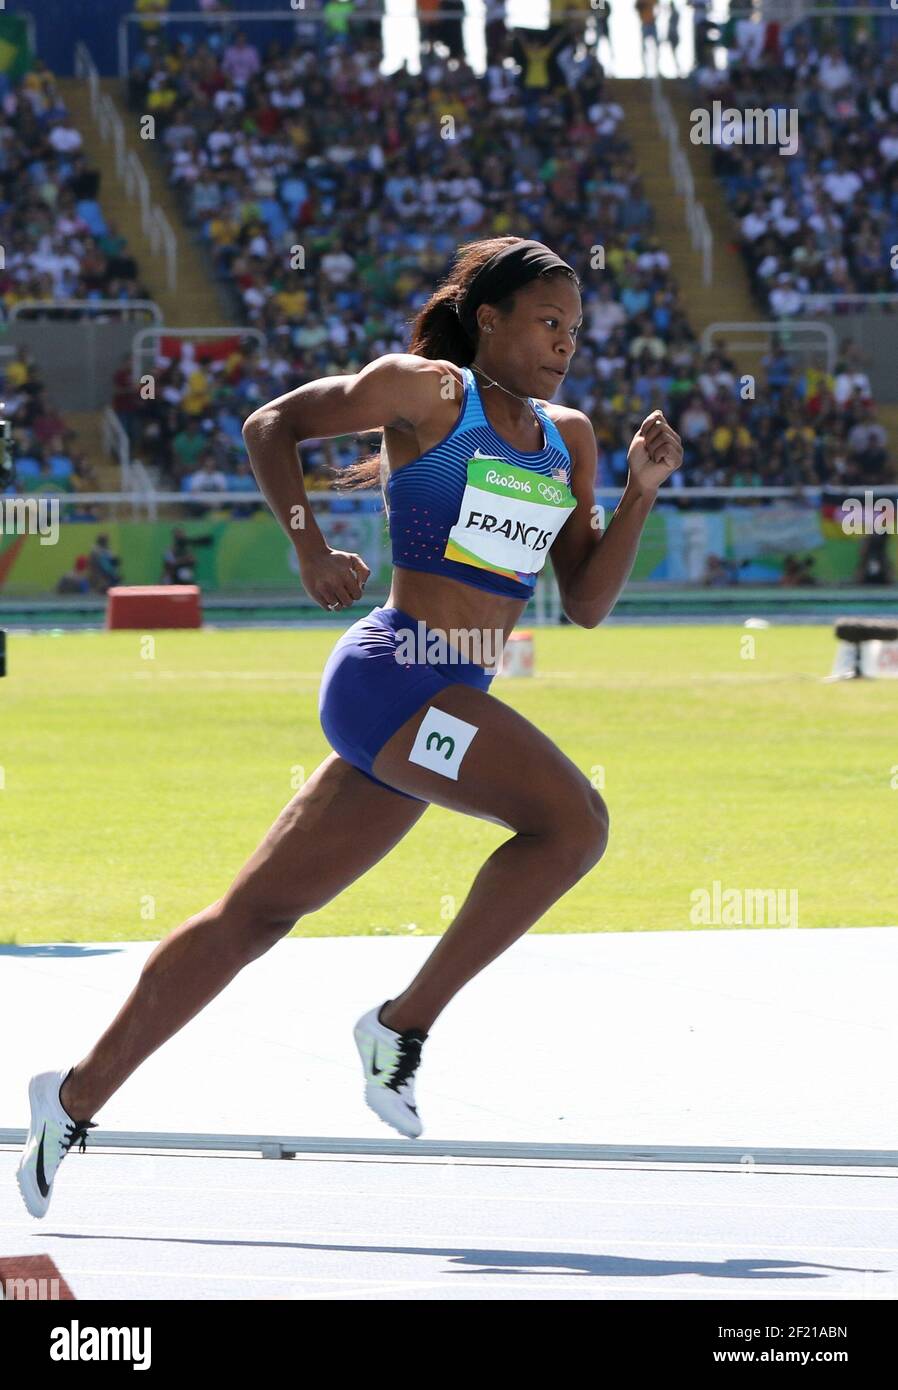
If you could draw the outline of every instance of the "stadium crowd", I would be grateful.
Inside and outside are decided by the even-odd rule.
[[[6,324],[14,307],[26,301],[129,299],[146,297],[135,263],[113,221],[104,217],[98,202],[100,176],[84,159],[81,134],[75,129],[52,73],[37,59],[30,70],[14,81],[0,73],[0,243],[5,254],[0,265],[0,318]],[[47,386],[31,353],[20,347],[0,359],[7,447],[14,467],[3,493],[76,492],[96,487],[96,475],[74,432],[48,398]]]
[[[73,492],[89,490],[96,486],[96,472],[79,445],[77,433],[68,427],[65,420],[47,399],[46,387],[31,353],[24,349],[17,349],[10,358],[0,359],[0,380],[2,384],[3,416],[7,431],[6,445],[11,453],[12,470],[4,493],[10,495],[40,492]]]
[[[0,91],[0,240],[5,250],[5,261],[0,272],[0,313],[5,321],[14,305],[30,300],[125,300],[147,298],[136,264],[114,222],[103,215],[98,202],[100,175],[84,159],[82,134],[75,128],[53,75],[39,59],[15,84],[4,79]]]
[[[847,338],[834,374],[796,365],[781,343],[773,342],[754,400],[741,399],[739,367],[724,347],[701,353],[626,138],[622,109],[606,97],[595,47],[584,46],[582,25],[557,25],[547,45],[496,20],[493,6],[487,74],[478,79],[457,55],[453,24],[427,30],[422,72],[381,77],[379,24],[348,28],[335,10],[330,25],[300,24],[292,42],[260,48],[233,25],[201,39],[148,27],[131,74],[131,104],[157,116],[169,176],[241,321],[266,335],[268,346],[237,339],[225,355],[191,351],[160,364],[153,400],[136,391],[127,362],[116,375],[114,405],[126,426],[135,456],[155,469],[160,485],[195,492],[254,490],[241,439],[241,422],[259,403],[317,375],[354,371],[381,353],[404,350],[411,319],[465,240],[512,232],[540,236],[578,267],[583,283],[584,327],[568,378],[554,399],[586,411],[598,435],[601,485],[624,481],[628,441],[643,416],[659,405],[684,438],[685,463],[676,485],[864,484],[892,476],[860,347]],[[795,311],[795,291],[878,290],[895,287],[882,251],[898,237],[898,59],[856,38],[846,55],[798,30],[781,43],[777,25],[728,25],[729,69],[717,70],[707,55],[694,76],[695,91],[730,104],[773,103],[781,82],[809,115],[799,155],[786,161],[765,145],[716,148],[714,157],[737,216],[762,312],[778,318]],[[99,175],[89,168],[51,73],[39,62],[16,84],[4,84],[0,130],[0,223],[9,252],[0,279],[2,313],[24,298],[142,298],[138,267],[97,201]],[[7,414],[15,431],[18,488],[85,488],[92,474],[65,422],[51,409],[27,353],[6,364]],[[302,460],[312,486],[328,487],[334,470],[358,457],[367,440],[305,441]],[[604,265],[590,269],[596,245],[604,249]],[[858,155],[835,152],[833,134]],[[895,172],[876,182],[876,162]]]
[[[772,346],[755,400],[741,400],[739,369],[724,349],[703,355],[663,247],[622,124],[623,110],[603,94],[603,72],[594,55],[570,41],[558,54],[559,83],[546,64],[515,63],[522,36],[507,31],[482,78],[433,49],[419,75],[379,76],[380,42],[374,35],[317,48],[302,40],[258,50],[248,35],[234,30],[218,44],[150,34],[132,69],[131,98],[136,110],[156,109],[162,131],[160,145],[187,218],[200,230],[216,275],[232,289],[241,319],[269,336],[270,350],[227,372],[171,370],[162,400],[135,403],[129,427],[139,453],[150,433],[153,460],[168,481],[188,488],[197,437],[216,455],[205,463],[228,475],[241,451],[235,423],[241,408],[318,375],[354,371],[381,353],[404,350],[410,319],[448,269],[458,242],[507,233],[538,235],[577,267],[583,282],[584,330],[569,376],[555,399],[588,412],[600,443],[600,483],[614,485],[626,477],[626,449],[636,425],[659,405],[685,439],[684,485],[845,484],[876,480],[888,463],[856,346],[849,344],[835,374],[796,368],[779,343]],[[347,440],[328,450],[315,441],[303,461],[314,480],[327,484],[325,463],[356,458],[360,441]],[[590,270],[591,247],[604,247],[604,269]]]
[[[800,140],[796,153],[783,158],[778,143],[714,143],[714,164],[740,228],[741,242],[761,311],[773,317],[799,317],[805,312],[803,294],[898,294],[898,266],[892,268],[891,248],[898,242],[898,44],[873,50],[867,29],[847,46],[824,40],[817,46],[806,28],[795,29],[775,46],[763,43],[763,25],[745,23],[731,65],[725,70],[698,69],[693,80],[708,102],[718,100],[727,108],[793,110],[799,114]]]

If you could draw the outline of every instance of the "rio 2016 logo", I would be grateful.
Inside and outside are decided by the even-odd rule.
[[[517,479],[506,475],[502,475],[491,469],[486,473],[486,481],[490,483],[497,484],[503,487],[529,494],[532,490],[529,481]]]

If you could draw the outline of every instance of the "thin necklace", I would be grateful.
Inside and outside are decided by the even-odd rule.
[[[490,386],[497,386],[508,394],[515,396],[519,400],[529,404],[535,420],[542,432],[542,423],[535,409],[532,405],[529,397],[524,397],[506,388],[499,383],[491,379],[475,364],[471,363],[471,369],[478,372],[489,382]]]

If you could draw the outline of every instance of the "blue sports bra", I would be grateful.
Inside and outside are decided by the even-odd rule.
[[[485,415],[474,372],[464,366],[464,397],[460,417],[448,435],[437,445],[389,475],[386,492],[393,565],[402,568],[444,575],[496,594],[529,599],[553,541],[577,503],[570,490],[572,458],[562,436],[542,406],[531,398],[531,404],[544,428],[544,448],[527,454],[512,447],[493,430]]]

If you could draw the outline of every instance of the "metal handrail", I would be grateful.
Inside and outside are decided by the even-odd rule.
[[[782,334],[785,329],[789,332],[814,333],[822,335],[826,341],[827,372],[832,375],[835,365],[838,351],[836,335],[831,325],[824,323],[798,321],[790,319],[732,322],[714,321],[702,331],[701,342],[702,351],[706,353],[711,350],[712,339],[718,333],[726,332],[728,336],[734,333],[750,333],[761,330],[768,337]],[[783,344],[786,351],[792,350],[788,344]]]
[[[155,506],[193,503],[232,505],[269,505],[261,492],[238,491],[188,492],[159,491],[154,488],[144,465],[135,459],[131,465],[132,480],[137,481],[139,471],[144,477],[144,484],[127,492],[97,493],[80,492],[67,494],[44,491],[22,495],[57,499],[61,505],[135,503]],[[745,487],[703,486],[664,487],[658,494],[657,503],[690,499],[712,499],[740,501],[784,499],[818,499],[822,494],[831,493],[840,496],[857,496],[866,492],[891,496],[898,491],[898,481],[877,484],[831,484]],[[307,493],[309,503],[325,504],[346,498],[347,494],[328,489]],[[618,501],[623,493],[622,487],[595,487],[594,496]],[[355,499],[382,499],[379,491],[358,488],[350,494]]]
[[[173,294],[177,288],[177,239],[169,221],[162,210],[153,200],[148,178],[135,152],[128,149],[122,120],[111,98],[101,90],[98,70],[85,43],[79,40],[75,48],[75,73],[87,81],[90,95],[92,117],[104,142],[111,139],[114,145],[116,176],[123,185],[128,199],[138,197],[141,213],[141,228],[150,245],[151,253],[155,256],[161,247],[165,258],[167,287]]]
[[[661,133],[667,139],[669,168],[676,191],[684,198],[684,215],[689,230],[692,247],[701,254],[703,283],[707,286],[712,283],[714,241],[712,231],[703,204],[696,199],[694,176],[688,159],[680,143],[677,124],[672,107],[664,94],[659,76],[655,74],[650,80],[653,111]]]
[[[103,445],[106,453],[115,457],[120,466],[121,486],[123,492],[129,492],[133,485],[130,455],[130,440],[116,412],[110,407],[106,407],[102,413],[103,435]]]
[[[870,294],[866,293],[828,293],[809,292],[800,294],[800,298],[807,302],[821,302],[825,304],[832,304],[837,302],[856,301],[863,303],[893,303],[898,304],[898,293],[883,292]]]

